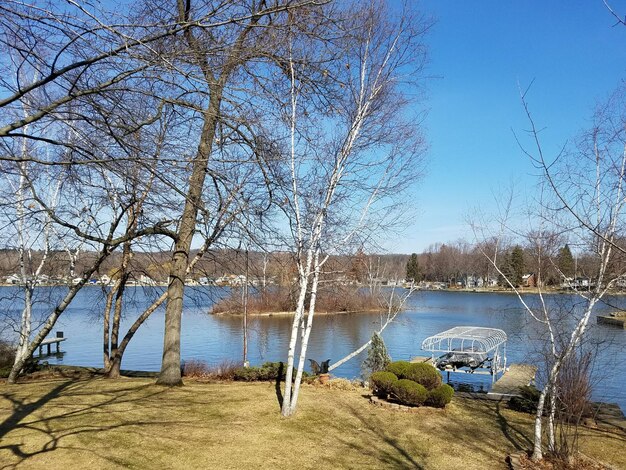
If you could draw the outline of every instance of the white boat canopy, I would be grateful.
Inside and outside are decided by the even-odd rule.
[[[506,370],[506,347],[507,335],[503,330],[491,328],[467,326],[458,326],[427,338],[422,343],[422,349],[431,352],[433,365],[439,369],[450,372],[486,373],[492,375],[492,381],[495,381],[498,374]],[[435,353],[444,354],[438,358],[435,358]]]
[[[422,349],[426,351],[435,352],[450,352],[459,351],[488,353],[496,349],[507,341],[507,335],[503,330],[491,328],[466,326],[458,326],[432,336],[426,338],[422,343]]]

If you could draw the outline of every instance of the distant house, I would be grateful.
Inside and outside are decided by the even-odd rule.
[[[591,287],[591,279],[587,277],[576,277],[573,282],[572,287],[577,288],[587,288]]]
[[[526,274],[522,276],[522,286],[525,287],[537,287],[537,278],[534,272],[529,274]]]
[[[155,286],[158,284],[152,278],[144,274],[143,274],[139,277],[138,282],[139,284],[145,286]]]
[[[205,286],[210,285],[214,285],[215,283],[216,282],[212,279],[208,277],[200,277],[198,280],[199,284]]]

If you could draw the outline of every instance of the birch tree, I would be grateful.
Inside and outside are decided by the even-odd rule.
[[[573,147],[567,147],[556,157],[549,159],[544,153],[537,128],[528,107],[526,93],[522,94],[522,101],[530,126],[529,137],[534,146],[532,151],[521,148],[542,173],[540,196],[538,201],[539,211],[535,215],[538,227],[532,231],[535,256],[549,260],[550,265],[565,279],[565,273],[559,271],[557,251],[546,249],[554,245],[552,239],[554,232],[567,233],[570,245],[587,248],[594,255],[596,268],[592,281],[593,286],[583,291],[573,284],[569,287],[580,297],[582,306],[565,317],[546,299],[540,285],[538,290],[539,306],[533,306],[522,296],[512,282],[498,266],[499,243],[492,252],[482,251],[496,270],[516,293],[524,309],[546,331],[550,358],[547,363],[546,382],[541,391],[535,421],[534,433],[533,460],[543,459],[543,416],[547,409],[548,422],[547,437],[549,450],[554,452],[556,441],[554,424],[560,372],[585,337],[593,309],[626,273],[622,265],[614,263],[616,256],[625,252],[623,241],[626,199],[623,186],[626,168],[626,136],[625,89],[623,84],[595,114],[593,127],[582,134]],[[503,207],[497,241],[509,234],[512,199],[508,198]],[[491,239],[491,235],[484,224],[473,226],[479,240]],[[537,266],[545,265],[544,259],[538,259]]]
[[[404,120],[403,107],[407,102],[399,91],[403,74],[420,73],[424,58],[424,48],[421,41],[428,26],[427,21],[412,21],[408,16],[388,21],[389,12],[379,5],[365,5],[343,23],[342,60],[327,72],[339,84],[327,109],[316,111],[306,100],[306,83],[295,60],[289,60],[289,101],[286,108],[290,152],[286,160],[285,200],[281,207],[289,224],[298,276],[298,291],[288,350],[286,380],[282,408],[282,416],[292,416],[296,408],[315,311],[316,298],[323,268],[332,252],[340,250],[357,237],[384,227],[384,214],[391,215],[390,205],[406,186],[407,181],[414,181],[424,146],[418,129]]]

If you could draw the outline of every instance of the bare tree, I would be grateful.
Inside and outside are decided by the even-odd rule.
[[[401,195],[408,181],[414,182],[423,142],[415,127],[402,119],[401,110],[406,101],[399,92],[400,74],[412,66],[414,73],[421,71],[424,49],[421,41],[428,24],[424,21],[413,21],[405,15],[396,22],[383,7],[365,5],[343,24],[342,64],[331,64],[327,72],[340,86],[326,110],[318,111],[306,100],[306,83],[296,62],[289,60],[289,98],[287,120],[290,154],[286,160],[288,177],[284,189],[284,202],[281,207],[289,224],[298,276],[298,292],[288,351],[285,391],[282,406],[283,417],[295,413],[315,311],[316,299],[323,268],[331,252],[339,250],[356,239],[381,228],[385,222],[392,222],[390,206],[394,196]],[[319,129],[319,119],[325,119],[322,132],[315,131],[312,122]],[[290,36],[290,50],[294,46]],[[297,366],[295,380],[292,375]]]
[[[259,93],[268,83],[267,68],[283,71],[284,63],[280,55],[280,33],[288,18],[297,18],[303,34],[315,32],[317,11],[326,1],[304,0],[296,2],[278,1],[269,5],[265,2],[249,1],[212,4],[179,0],[177,4],[178,23],[195,24],[195,16],[212,13],[214,22],[221,22],[224,26],[208,31],[199,26],[189,26],[176,43],[177,49],[171,49],[171,58],[188,91],[198,96],[198,104],[189,109],[201,120],[198,130],[197,147],[188,164],[188,181],[185,186],[184,205],[178,221],[170,272],[165,319],[165,332],[162,367],[157,383],[164,385],[176,385],[181,383],[180,362],[180,335],[185,273],[189,264],[189,255],[197,224],[197,216],[204,203],[202,196],[208,174],[215,181],[220,179],[220,175],[210,163],[218,151],[229,148],[226,144],[244,146],[253,157],[262,160],[271,149],[260,134],[257,105],[260,100]],[[230,18],[240,18],[233,22]]]
[[[584,291],[572,286],[582,300],[582,306],[565,317],[546,300],[539,284],[539,306],[532,306],[518,291],[498,265],[499,248],[497,242],[493,253],[484,252],[494,267],[516,293],[524,308],[546,331],[550,355],[545,385],[541,391],[535,422],[533,460],[543,458],[542,424],[546,397],[551,396],[548,406],[548,449],[553,450],[557,447],[554,424],[561,372],[584,339],[594,307],[626,272],[620,269],[611,269],[616,253],[624,253],[622,239],[626,201],[623,185],[626,168],[626,119],[624,103],[625,90],[623,86],[594,115],[594,127],[580,138],[575,148],[565,150],[550,161],[544,155],[535,123],[528,108],[526,93],[522,94],[522,102],[531,126],[530,138],[534,144],[534,152],[523,150],[543,173],[543,189],[540,194],[537,218],[539,226],[532,234],[537,266],[546,266],[546,258],[554,269],[558,269],[552,240],[555,232],[567,232],[573,245],[588,246],[596,260],[592,286]],[[511,209],[511,197],[505,204],[497,241],[506,233]],[[478,240],[493,239],[485,225],[474,224],[474,229]]]

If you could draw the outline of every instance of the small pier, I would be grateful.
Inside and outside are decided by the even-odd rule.
[[[534,382],[537,370],[536,366],[528,364],[512,364],[509,368],[494,384],[487,396],[491,398],[507,398],[519,395],[519,388],[523,386],[528,386]]]
[[[427,363],[432,364],[432,357],[428,356],[415,356],[417,357],[413,357],[409,362],[414,363]]]
[[[615,312],[608,315],[597,315],[597,323],[612,326],[618,327],[626,329],[626,312]]]
[[[67,340],[62,331],[57,331],[55,338],[48,338],[42,341],[39,346],[39,358],[52,355],[51,345],[56,344],[56,350],[55,354],[61,354],[60,347],[60,342]],[[43,354],[44,345],[47,349],[46,354]]]

